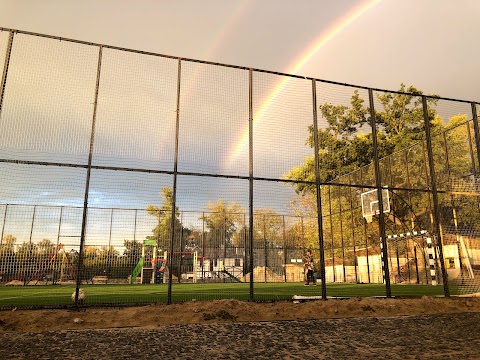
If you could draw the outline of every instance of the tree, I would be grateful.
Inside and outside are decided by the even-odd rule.
[[[327,103],[319,106],[320,113],[327,123],[327,128],[318,130],[320,177],[320,182],[330,182],[342,175],[369,164],[373,161],[373,145],[370,128],[362,129],[365,125],[370,123],[370,109],[360,97],[358,91],[354,91],[350,103],[350,108],[343,105],[334,105]],[[378,157],[383,158],[423,137],[423,108],[420,96],[422,92],[410,85],[407,89],[402,83],[398,91],[410,93],[413,95],[390,93],[381,94],[377,96],[381,106],[377,109],[375,113],[378,130],[377,137]],[[315,181],[314,162],[314,156],[306,158],[304,163],[294,168],[285,176],[289,179],[308,181]],[[296,184],[296,192],[313,191],[311,187],[304,184]],[[309,135],[307,142],[313,149],[313,126],[309,126]],[[436,104],[436,98],[428,98],[429,106]],[[429,108],[429,113],[434,114],[433,110]]]
[[[221,253],[221,257],[228,257],[226,253],[228,248],[235,246],[242,247],[243,245],[240,238],[236,235],[240,225],[243,223],[243,215],[245,211],[238,203],[229,203],[225,202],[221,199],[218,199],[216,203],[209,202],[207,206],[208,211],[203,214],[200,218],[204,221],[207,229],[207,233],[205,237],[205,243],[204,245],[206,252],[217,258],[220,256],[220,251],[223,250]]]
[[[172,218],[173,196],[173,189],[170,187],[162,187],[161,197],[163,198],[162,204],[160,207],[153,205],[148,205],[146,210],[148,214],[157,218],[158,222],[154,229],[152,231],[153,235],[148,238],[156,240],[159,248],[158,251],[165,250],[170,250]],[[182,251],[182,247],[180,236],[182,229],[182,224],[179,218],[179,211],[178,207],[175,207],[175,215],[174,219],[175,223],[175,229],[176,233],[174,245],[174,251]]]
[[[123,254],[125,258],[126,256],[127,261],[127,265],[131,267],[136,265],[140,259],[142,252],[142,245],[139,241],[135,240],[124,240],[124,249],[125,247]]]
[[[9,234],[9,235],[4,236],[2,243],[0,247],[0,281],[8,281],[10,274],[15,274],[17,266],[17,261],[14,247],[17,240],[13,235]]]
[[[378,226],[375,222],[365,227],[357,201],[362,188],[344,188],[334,184],[375,184],[373,166],[372,138],[369,127],[366,132],[362,127],[370,122],[368,108],[362,106],[363,102],[354,92],[350,109],[342,105],[323,104],[319,107],[321,115],[327,122],[327,128],[319,131],[320,180],[331,185],[322,185],[322,214],[324,222],[324,239],[326,255],[346,258],[350,255],[344,250],[359,244],[360,239],[363,244],[379,246]],[[425,138],[423,105],[419,90],[402,84],[399,90],[408,94],[377,94],[376,115],[379,157],[383,185],[398,189],[390,190],[392,211],[387,216],[387,230],[391,233],[401,233],[411,230],[413,225],[418,229],[431,229],[432,210],[431,201],[427,192],[403,190],[401,188],[428,189],[430,185]],[[467,115],[454,116],[445,121],[434,110],[438,100],[430,97],[426,101],[432,137],[432,148],[438,190],[450,190],[452,181],[468,182],[474,173],[469,146]],[[456,209],[458,226],[466,228],[480,228],[478,213],[479,203],[475,196],[455,196],[439,193],[440,209],[444,230],[454,228],[453,213]],[[316,199],[313,185],[297,184],[295,188],[298,195],[297,204],[310,204],[302,209],[298,212],[311,215],[316,213]],[[287,175],[288,179],[315,181],[314,160],[312,156],[305,159],[304,163],[292,169]],[[306,142],[313,148],[313,127]],[[352,120],[352,113],[357,118]]]

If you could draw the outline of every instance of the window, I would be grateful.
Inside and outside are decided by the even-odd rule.
[[[235,265],[233,265],[237,267],[241,266],[240,261],[239,257],[238,259],[237,257],[235,260]]]

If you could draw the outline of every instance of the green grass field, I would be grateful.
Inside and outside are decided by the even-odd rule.
[[[99,306],[104,305],[152,303],[167,303],[168,284],[160,285],[81,285],[87,295],[85,305]],[[15,308],[63,307],[73,305],[71,294],[76,290],[74,286],[57,285],[53,286],[0,286],[0,308]],[[240,300],[249,300],[249,283],[203,283],[201,284],[172,284],[172,302],[190,301],[194,299],[204,301],[232,298]],[[294,295],[321,296],[321,286],[304,287],[302,283],[255,283],[254,288],[254,301],[272,301],[291,300]],[[346,284],[336,283],[327,285],[327,297],[364,297],[385,296],[385,286],[381,284]],[[400,297],[441,296],[443,292],[443,286],[419,285],[392,285],[392,296]],[[455,289],[450,290],[455,294]]]

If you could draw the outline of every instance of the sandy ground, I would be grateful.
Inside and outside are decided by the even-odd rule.
[[[300,303],[286,302],[257,303],[234,300],[222,300],[206,302],[193,301],[169,305],[152,305],[137,307],[109,308],[90,308],[74,310],[8,310],[0,311],[0,332],[39,332],[64,330],[105,329],[136,327],[152,329],[168,325],[191,324],[209,324],[223,322],[232,322],[236,323],[266,321],[303,320],[347,318],[373,318],[429,314],[480,313],[480,298],[440,298],[425,297],[418,299],[377,299],[373,298],[318,301],[312,301]]]
[[[212,359],[384,359],[480,359],[480,298],[434,298],[424,297],[420,299],[358,299],[299,302],[256,303],[228,300],[205,302],[193,301],[177,304],[119,308],[91,308],[75,310],[20,310],[0,311],[0,359]]]
[[[176,359],[253,359],[257,360],[288,359],[429,359],[480,359],[480,338],[479,334],[480,312],[383,317],[375,317],[253,322],[232,322],[173,325],[162,326],[153,328],[133,327],[113,329],[69,330],[38,332],[0,332],[0,359],[7,359]]]

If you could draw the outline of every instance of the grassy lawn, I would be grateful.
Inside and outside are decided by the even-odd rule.
[[[168,284],[160,285],[81,285],[87,294],[86,305],[107,305],[145,303],[167,303]],[[76,290],[74,286],[54,285],[56,286],[0,286],[0,308],[27,307],[59,307],[72,305],[71,294]],[[219,299],[235,298],[241,300],[249,300],[249,283],[208,283],[206,284],[172,284],[172,302],[188,301],[195,299],[205,301]],[[314,286],[304,287],[302,283],[255,283],[254,288],[254,300],[260,301],[291,300],[294,295],[321,296],[321,286]],[[348,284],[336,283],[327,285],[327,297],[362,297],[385,296],[385,287],[381,284]],[[427,285],[392,285],[392,295],[398,297],[443,295],[443,287]]]

